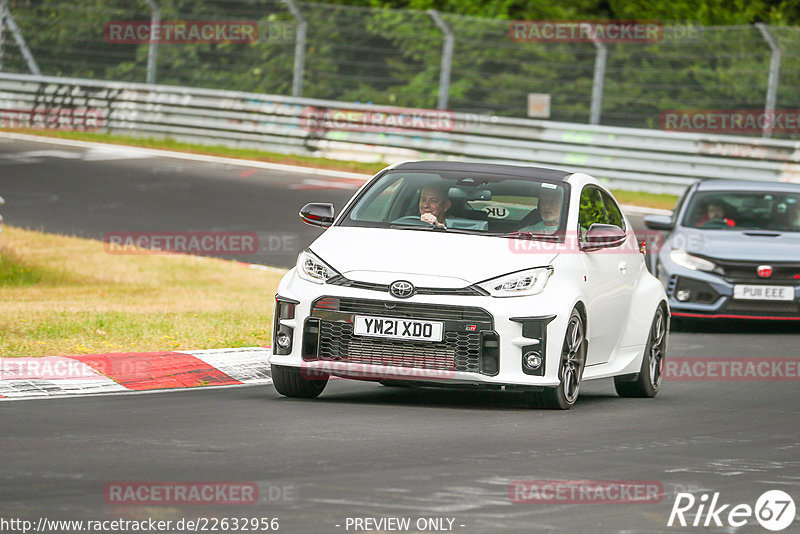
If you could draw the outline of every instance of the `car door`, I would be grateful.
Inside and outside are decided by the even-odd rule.
[[[639,259],[630,257],[631,252],[638,254],[638,250],[626,242],[620,247],[588,251],[582,248],[581,255],[587,274],[587,312],[589,351],[587,355],[587,365],[606,363],[616,347],[628,318],[635,279],[638,274]],[[621,213],[613,200],[604,192],[595,186],[586,186],[581,194],[579,213],[579,233],[582,246],[586,232],[592,224],[615,224],[625,229]]]

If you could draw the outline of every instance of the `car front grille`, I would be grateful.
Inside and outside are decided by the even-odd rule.
[[[757,282],[767,284],[779,283],[783,285],[800,285],[800,263],[794,262],[790,263],[752,262],[722,260],[712,259],[723,271],[722,275],[728,282],[735,283],[748,283]],[[760,278],[757,273],[758,267],[763,265],[770,265],[773,269],[773,273],[771,277],[767,278]]]
[[[800,308],[796,301],[769,301],[747,300],[740,300],[730,299],[724,309],[722,313],[731,314],[761,316],[778,316],[795,317],[800,316]]]
[[[411,302],[359,300],[361,299],[324,297],[313,302],[311,317],[306,321],[306,336],[317,336],[316,341],[304,342],[303,358],[432,370],[486,372],[482,363],[484,343],[488,337],[496,341],[496,334],[493,332],[493,317],[483,308],[431,305]],[[353,335],[353,316],[357,314],[444,321],[443,340],[441,342],[420,342]]]
[[[421,287],[415,288],[414,294],[423,295],[438,295],[461,296],[485,296],[489,293],[477,286],[469,286],[461,288],[443,288]],[[357,281],[351,280],[341,275],[337,275],[328,279],[326,283],[339,286],[389,293],[389,284],[383,284]]]

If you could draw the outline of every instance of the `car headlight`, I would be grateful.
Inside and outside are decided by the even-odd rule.
[[[298,255],[296,267],[296,271],[299,277],[308,281],[320,284],[325,283],[330,277],[340,274],[324,262],[309,250],[305,250]]]
[[[692,270],[709,271],[713,271],[718,267],[713,262],[690,254],[682,249],[674,249],[670,251],[670,259],[675,263],[681,266]]]
[[[494,297],[509,297],[534,295],[542,292],[546,285],[549,278],[553,272],[553,268],[550,266],[538,268],[529,269],[508,274],[476,284]]]

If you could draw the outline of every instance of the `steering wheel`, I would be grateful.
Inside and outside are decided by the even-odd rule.
[[[432,226],[428,223],[422,221],[418,215],[408,215],[399,218],[391,222],[391,224],[411,225],[422,226]]]
[[[708,220],[704,222],[700,225],[701,228],[706,227],[726,227],[730,226],[728,219],[722,218],[714,218]]]

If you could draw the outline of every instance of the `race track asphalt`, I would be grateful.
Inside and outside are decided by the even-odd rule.
[[[656,399],[617,398],[610,379],[586,383],[576,407],[566,413],[529,408],[522,393],[392,388],[334,379],[318,400],[282,399],[271,386],[0,402],[0,519],[158,519],[246,517],[279,518],[281,533],[355,532],[353,518],[451,518],[453,533],[539,532],[701,532],[702,527],[670,528],[666,525],[678,492],[718,495],[719,503],[754,505],[763,492],[780,488],[800,503],[800,391],[797,380],[715,381],[667,381]],[[354,187],[323,177],[154,157],[135,157],[124,149],[102,151],[7,140],[0,142],[0,193],[7,201],[1,212],[9,224],[98,238],[112,231],[245,231],[297,235],[295,250],[261,250],[257,257],[238,259],[287,267],[317,232],[297,220],[298,207],[309,201],[331,201],[340,209]],[[800,357],[798,325],[784,324],[717,323],[671,333],[669,356],[684,359]],[[261,489],[261,501],[253,505],[117,504],[103,494],[110,483],[231,481],[257,484]],[[655,483],[664,488],[664,496],[656,503],[513,503],[508,485],[519,481],[622,480]],[[752,518],[744,528],[711,528],[710,532],[767,532]]]

